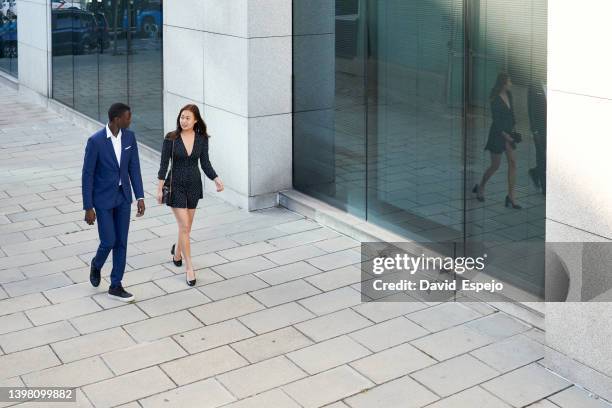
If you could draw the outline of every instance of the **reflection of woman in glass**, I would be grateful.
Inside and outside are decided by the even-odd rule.
[[[512,86],[511,78],[506,74],[502,73],[498,75],[495,85],[491,91],[490,95],[491,111],[493,120],[486,145],[484,150],[489,150],[491,154],[491,164],[485,172],[480,183],[475,185],[472,192],[476,194],[479,201],[484,201],[484,189],[487,182],[500,166],[502,153],[506,153],[508,164],[508,193],[505,199],[505,206],[518,209],[523,208],[515,202],[514,189],[516,177],[516,160],[515,155],[516,143],[513,138],[515,123],[512,95],[510,90]]]

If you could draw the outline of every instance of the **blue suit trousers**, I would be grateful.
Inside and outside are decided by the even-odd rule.
[[[115,193],[114,207],[110,209],[103,209],[95,208],[97,217],[97,223],[100,241],[94,260],[94,266],[101,269],[111,251],[113,252],[113,266],[110,277],[111,279],[111,286],[116,286],[120,285],[124,274],[126,263],[127,244],[131,209],[131,204],[124,196],[119,187]]]

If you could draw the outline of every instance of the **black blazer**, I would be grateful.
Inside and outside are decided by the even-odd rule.
[[[158,173],[158,179],[163,180],[170,177],[169,164],[171,156],[173,160],[172,165],[172,190],[177,190],[188,191],[198,198],[202,198],[203,191],[200,173],[198,166],[198,161],[206,176],[213,181],[218,176],[210,162],[208,153],[209,147],[208,137],[196,133],[193,149],[190,156],[180,136],[174,141],[174,156],[172,156],[173,141],[168,138],[164,138],[162,149],[160,165]]]
[[[487,142],[485,149],[497,154],[500,154],[505,151],[506,140],[502,133],[504,132],[510,135],[513,131],[516,123],[513,107],[513,98],[511,93],[508,93],[510,107],[505,103],[499,95],[495,96],[491,102],[491,111],[492,121]]]

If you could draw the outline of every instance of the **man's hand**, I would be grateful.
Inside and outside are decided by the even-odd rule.
[[[93,209],[89,209],[85,210],[85,221],[88,225],[92,225],[94,224],[96,219],[96,215],[94,209],[92,208]]]
[[[139,217],[143,216],[145,212],[145,205],[144,200],[138,200],[137,205],[137,212],[136,216]]]

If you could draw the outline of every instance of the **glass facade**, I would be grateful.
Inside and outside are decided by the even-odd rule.
[[[101,122],[106,123],[108,106],[116,102],[123,102],[131,106],[133,116],[132,127],[140,141],[158,150],[163,128],[162,73],[162,0],[102,0],[60,1],[52,0],[52,63],[53,81],[52,86],[53,98]]]
[[[16,77],[18,76],[18,62],[17,55],[18,50],[17,35],[17,0],[0,0],[0,70]]]
[[[415,240],[435,242],[460,242],[464,249],[477,242],[543,241],[545,233],[545,185],[547,0],[387,0],[336,0],[323,9],[318,3],[294,0],[294,187],[358,216]],[[510,100],[515,126],[507,137],[523,136],[514,149],[493,154],[485,149],[493,121],[492,106],[499,106],[499,92],[491,92],[500,73],[507,73],[511,80]],[[523,276],[515,270],[508,272],[520,287],[533,292],[541,291],[541,277]],[[495,170],[481,191],[471,192],[475,185],[480,184],[487,169]],[[521,209],[505,205],[507,193]]]

